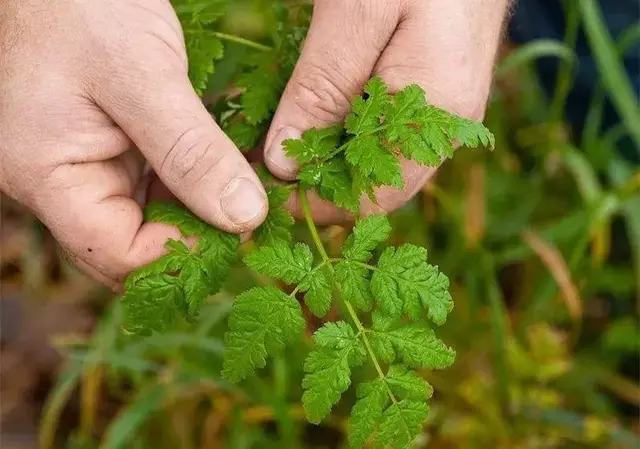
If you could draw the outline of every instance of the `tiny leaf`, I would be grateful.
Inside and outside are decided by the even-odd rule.
[[[343,249],[343,254],[345,258],[361,262],[366,262],[372,257],[371,253],[377,246],[388,238],[391,232],[391,227],[387,218],[382,215],[373,215],[358,220],[352,232],[346,240]]]

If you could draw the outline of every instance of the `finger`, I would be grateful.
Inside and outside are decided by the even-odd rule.
[[[460,115],[476,120],[482,120],[490,91],[494,61],[500,39],[500,26],[495,26],[496,21],[502,20],[505,8],[482,8],[470,15],[466,2],[451,2],[447,0],[435,0],[422,3],[402,19],[393,37],[377,63],[374,71],[395,91],[413,83],[417,84],[425,89],[429,103]],[[411,161],[402,160],[403,176],[406,184],[402,190],[385,187],[376,190],[377,205],[365,200],[362,206],[363,214],[392,211],[400,207],[413,197],[436,171],[436,168],[421,166]],[[443,39],[435,39],[434,36],[449,36]]]
[[[97,102],[114,120],[139,148],[161,180],[183,203],[204,220],[217,227],[232,232],[241,232],[255,228],[264,220],[267,212],[267,199],[263,187],[245,159],[212,119],[191,86],[184,66],[176,55],[148,44],[144,51],[130,50],[110,64],[125,64],[109,78],[100,77],[100,84],[92,86],[91,92]]]
[[[400,2],[369,1],[365,2],[339,2],[327,0],[314,1],[313,19],[298,62],[282,96],[266,139],[265,152],[265,163],[274,175],[287,180],[295,179],[297,167],[294,161],[286,157],[281,143],[284,139],[299,138],[302,132],[313,127],[323,127],[343,120],[350,108],[352,98],[361,92],[363,86],[369,78],[380,53],[392,35],[400,13]]]
[[[58,167],[44,182],[46,187],[39,191],[36,214],[51,231],[73,261],[82,269],[111,287],[117,287],[126,275],[136,268],[152,261],[165,253],[164,243],[170,238],[180,238],[180,232],[173,227],[157,223],[143,223],[142,209],[132,196],[137,186],[134,178],[130,174],[124,156],[104,162],[95,162],[83,164],[70,164]]]
[[[392,39],[376,64],[375,73],[385,80],[392,91],[400,89],[411,83],[416,83],[426,90],[429,103],[466,117],[479,120],[483,117],[491,85],[494,61],[500,37],[500,26],[494,24],[504,16],[504,8],[471,7],[484,2],[475,0],[452,2],[448,0],[431,0],[427,2],[417,2],[411,12],[402,18]],[[496,3],[505,3],[501,0]]]

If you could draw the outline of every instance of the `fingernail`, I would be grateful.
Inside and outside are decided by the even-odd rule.
[[[286,156],[284,147],[282,143],[284,140],[291,139],[301,139],[301,132],[294,128],[286,126],[278,131],[266,153],[266,156],[272,168],[276,169],[282,172],[281,174],[295,175],[298,170],[298,166],[295,160]]]
[[[262,213],[267,200],[265,192],[249,179],[239,177],[231,180],[227,185],[221,195],[220,201],[222,210],[229,220],[237,225],[245,224],[254,220]]]

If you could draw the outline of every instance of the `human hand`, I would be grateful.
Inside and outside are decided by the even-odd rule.
[[[477,121],[483,117],[491,85],[494,62],[509,0],[400,0],[396,1],[374,0],[315,0],[312,23],[299,61],[282,97],[266,139],[264,160],[273,174],[284,180],[295,180],[297,167],[295,162],[285,156],[281,143],[284,139],[300,137],[301,133],[309,128],[326,126],[343,120],[350,108],[350,102],[372,75],[379,75],[394,91],[414,82],[426,89],[430,103]],[[437,169],[419,166],[411,161],[402,161],[405,187],[401,190],[386,187],[377,190],[377,205],[366,198],[362,200],[361,213],[388,212],[401,206],[413,196]],[[349,214],[312,195],[310,201],[315,223],[337,223],[350,220]],[[295,215],[300,216],[297,198],[293,197],[289,205]]]
[[[114,288],[129,271],[162,255],[166,239],[179,237],[176,229],[156,223],[143,224],[142,210],[147,190],[143,169],[146,159],[158,177],[149,188],[150,196],[173,194],[202,219],[219,228],[233,232],[249,231],[261,223],[267,212],[265,191],[248,163],[216,125],[189,84],[182,29],[168,0],[122,0],[115,2],[5,0],[0,2],[0,189],[33,210],[79,267]]]

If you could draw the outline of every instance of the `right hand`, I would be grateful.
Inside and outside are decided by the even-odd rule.
[[[236,233],[251,231],[263,221],[268,209],[265,191],[249,164],[213,120],[190,85],[187,74],[187,60],[180,24],[168,0],[121,0],[114,2],[49,1],[37,0],[0,0],[0,190],[32,209],[80,268],[116,289],[128,272],[162,255],[166,239],[179,237],[176,229],[157,223],[143,224],[142,207],[148,196],[143,173],[146,160],[159,178],[149,191],[167,189],[202,219],[219,228]]]

